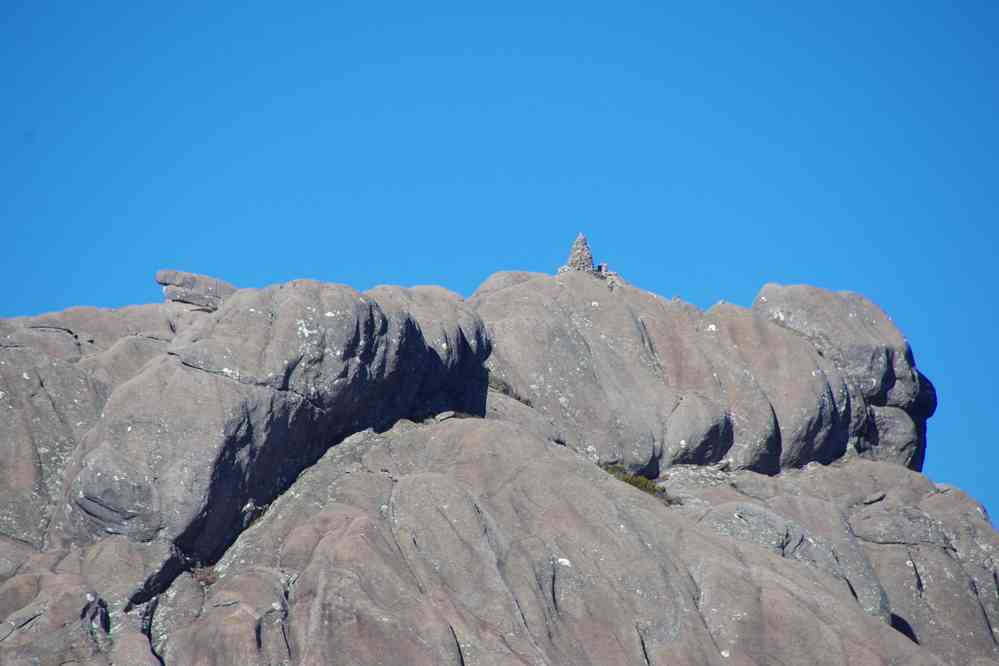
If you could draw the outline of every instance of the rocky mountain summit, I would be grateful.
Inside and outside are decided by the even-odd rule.
[[[956,488],[935,484],[920,473],[936,391],[917,368],[909,344],[883,311],[860,295],[801,286],[764,285],[750,309],[721,303],[706,311],[635,288],[594,258],[582,236],[559,273],[496,272],[468,300],[439,287],[378,287],[362,293],[343,285],[301,280],[259,289],[238,289],[217,278],[161,270],[165,302],[117,309],[82,308],[0,321],[0,577],[0,664],[173,665],[340,664],[537,665],[999,664],[999,539],[982,506]]]

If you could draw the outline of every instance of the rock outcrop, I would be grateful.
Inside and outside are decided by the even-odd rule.
[[[706,311],[640,290],[598,264],[581,235],[559,274],[498,273],[467,300],[438,287],[354,289],[304,280],[258,289],[240,289],[206,276],[161,270],[165,303],[112,310],[86,309],[0,321],[0,441],[7,447],[0,488],[0,664],[794,664],[999,664],[999,538],[980,505],[956,489],[935,485],[919,473],[936,396],[903,337],[879,308],[860,296],[767,284],[750,309],[722,303]]]
[[[160,270],[156,275],[156,282],[163,286],[163,292],[166,300],[199,306],[216,311],[223,301],[235,292],[235,288],[226,282],[212,277],[174,270]]]
[[[846,292],[836,293],[803,285],[787,287],[769,283],[759,292],[752,309],[779,325],[802,335],[812,344],[817,354],[829,360],[846,381],[855,412],[862,421],[854,445],[871,457],[897,462],[918,470],[922,468],[926,443],[925,423],[936,409],[936,395],[932,384],[915,367],[912,352],[907,342],[881,309],[860,295]]]

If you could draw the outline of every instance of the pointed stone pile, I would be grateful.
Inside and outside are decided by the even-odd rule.
[[[579,233],[572,245],[567,263],[563,268],[569,270],[584,272],[593,272],[594,268],[593,263],[593,256],[586,238],[582,233]]]
[[[608,281],[608,286],[612,289],[624,282],[616,272],[610,271],[606,263],[601,263],[594,266],[593,255],[586,238],[584,234],[579,233],[572,244],[566,265],[561,266],[558,270],[559,274],[570,272],[583,272]]]

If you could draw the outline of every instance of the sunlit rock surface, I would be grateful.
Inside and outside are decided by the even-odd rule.
[[[935,485],[920,473],[936,395],[901,334],[879,308],[860,296],[801,286],[765,285],[750,309],[722,303],[706,311],[635,288],[594,258],[582,236],[557,275],[518,272],[493,274],[468,301],[440,287],[354,289],[304,280],[258,289],[239,289],[219,279],[161,270],[165,302],[112,310],[88,308],[0,321],[0,442],[7,448],[0,483],[0,661],[4,664],[826,664],[998,664],[999,580],[995,561],[999,540],[981,506],[957,489]]]

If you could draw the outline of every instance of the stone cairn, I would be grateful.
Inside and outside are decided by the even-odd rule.
[[[607,281],[609,288],[613,289],[624,282],[616,272],[610,271],[606,263],[600,263],[594,266],[593,256],[587,240],[583,234],[579,233],[572,245],[566,265],[561,266],[558,270],[558,274],[570,272],[582,272]]]

